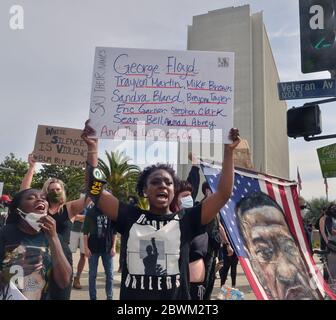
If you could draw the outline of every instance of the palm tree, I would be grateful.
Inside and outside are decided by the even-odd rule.
[[[138,199],[138,203],[137,206],[141,209],[145,210],[149,210],[149,204],[147,199],[143,197],[141,197]]]
[[[98,168],[102,170],[106,176],[107,184],[107,188],[113,192],[113,195],[123,202],[127,202],[129,196],[136,195],[136,186],[140,172],[140,168],[136,165],[128,164],[130,158],[118,152],[113,152],[109,153],[105,150],[105,154],[108,160],[106,164],[102,159],[98,158]]]

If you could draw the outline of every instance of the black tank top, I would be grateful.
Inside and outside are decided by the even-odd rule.
[[[64,242],[69,245],[70,239],[70,233],[73,225],[70,219],[69,218],[67,209],[65,205],[61,207],[61,208],[57,213],[53,214],[48,213],[56,222],[56,229],[58,234],[62,237]]]

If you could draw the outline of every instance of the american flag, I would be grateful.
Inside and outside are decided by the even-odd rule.
[[[238,226],[238,218],[235,212],[236,205],[242,198],[246,197],[255,192],[263,192],[276,201],[283,211],[291,233],[300,248],[303,259],[317,289],[320,293],[321,299],[326,292],[330,297],[335,298],[326,284],[310,253],[308,243],[304,231],[298,199],[297,187],[297,183],[267,175],[243,169],[236,169],[235,174],[233,191],[231,197],[220,212],[222,221],[229,236],[244,272],[257,299],[262,300],[270,300],[253,270],[242,238]],[[211,167],[202,162],[201,166],[206,179],[210,186],[213,192],[215,191],[220,177],[221,168],[212,165]]]

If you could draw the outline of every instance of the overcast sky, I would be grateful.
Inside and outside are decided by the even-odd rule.
[[[192,17],[215,9],[250,4],[252,13],[263,11],[264,19],[281,81],[292,81],[330,77],[328,71],[303,75],[300,70],[299,13],[298,0],[257,0],[253,1],[199,0],[7,0],[0,0],[0,105],[1,111],[0,162],[11,152],[25,160],[29,152],[33,149],[37,125],[42,124],[76,128],[81,128],[88,117],[94,53],[94,47],[99,46],[178,50],[185,50],[187,42],[187,26],[192,24]],[[302,195],[308,199],[326,195],[316,151],[319,147],[335,143],[335,139],[307,143],[302,139],[290,140],[290,174],[292,179],[296,179],[296,169],[299,165],[303,186]],[[333,134],[336,127],[335,104],[321,105],[323,124],[323,134]],[[21,5],[24,10],[24,30],[12,30],[9,25],[10,10],[13,5]],[[329,179],[329,199],[336,199],[336,186],[335,179]],[[288,101],[288,107],[303,105],[304,101]]]

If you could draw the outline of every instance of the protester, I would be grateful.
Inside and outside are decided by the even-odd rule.
[[[73,281],[73,288],[78,290],[82,289],[80,281],[81,274],[84,268],[86,260],[85,253],[84,242],[83,225],[85,218],[86,212],[91,208],[93,204],[91,203],[84,208],[83,213],[76,216],[73,225],[70,236],[70,242],[69,247],[72,253],[76,253],[78,248],[80,249],[80,257],[77,266],[77,271]],[[80,196],[85,196],[84,194]]]
[[[210,221],[210,222],[206,227],[206,231],[208,234],[209,239],[208,248],[206,259],[206,265],[205,265],[207,272],[205,282],[206,280],[205,300],[210,300],[214,285],[216,277],[216,270],[217,258],[219,254],[219,250],[221,246],[222,238],[221,240],[220,229],[219,214],[217,214],[215,218]],[[204,182],[202,185],[202,191],[204,198],[200,201],[202,202],[213,194],[208,183]]]
[[[320,231],[326,247],[327,244],[329,239],[332,235],[336,235],[336,208],[336,204],[332,202],[332,203],[329,204],[325,210],[324,215],[321,217],[320,222]]]
[[[205,228],[206,235],[202,234],[197,236],[192,240],[190,254],[191,264],[193,269],[192,274],[197,275],[195,280],[191,274],[191,288],[194,293],[193,299],[199,299],[200,297],[204,300],[210,300],[216,277],[216,261],[221,243],[219,228],[219,216],[217,215]],[[182,181],[182,190],[177,193],[171,205],[172,212],[175,212],[181,209],[182,205],[186,207],[199,204],[196,200],[200,183],[200,174],[199,161],[191,151],[188,156],[189,160],[192,162],[192,166],[187,178],[187,183]],[[210,187],[206,181],[202,185],[203,198],[201,202],[208,196],[212,194]],[[204,267],[204,279],[200,281],[203,277],[203,265]],[[189,183],[192,189],[186,185]],[[199,280],[198,285],[196,280]]]
[[[65,245],[63,248],[56,231],[56,224],[54,219],[47,215],[48,207],[49,206],[45,196],[41,191],[33,189],[26,189],[16,194],[10,206],[8,219],[6,226],[0,230],[0,264],[2,276],[6,281],[8,286],[10,286],[10,282],[22,275],[23,279],[19,283],[19,288],[24,296],[28,299],[34,300],[47,299],[57,299],[59,290],[63,290],[69,285],[71,277],[71,267],[66,258],[65,253],[69,249]]]
[[[321,244],[321,250],[325,250],[327,249],[329,240],[331,237],[336,235],[336,204],[332,202],[324,209],[323,214],[320,218],[319,221],[319,228]],[[324,265],[323,272],[323,277],[325,281],[329,281],[329,273],[325,266]]]
[[[98,208],[93,207],[87,211],[83,228],[84,238],[84,245],[85,253],[89,263],[89,290],[90,300],[96,300],[97,296],[96,289],[96,284],[97,270],[100,256],[102,259],[106,277],[105,286],[106,297],[108,301],[113,299],[113,258],[116,253],[116,231],[111,220],[104,216]]]
[[[302,220],[305,233],[308,242],[309,250],[310,248],[310,253],[313,254],[312,235],[312,227],[308,220],[307,219],[306,213],[307,205],[305,200],[303,197],[299,196],[299,204],[301,212]]]
[[[327,207],[326,206],[322,208],[321,213],[319,217],[316,221],[315,223],[315,227],[319,232],[320,244],[320,248],[321,250],[325,250],[326,246],[326,244],[322,235],[322,233],[320,229],[321,222],[322,218],[325,219],[325,212]]]
[[[205,260],[207,255],[208,249],[208,234],[205,230],[193,238],[190,245],[189,260],[190,288],[190,295],[192,300],[203,300],[205,292],[206,285],[205,280],[207,271],[205,265]],[[178,212],[183,209],[192,208],[194,205],[194,201],[192,196],[193,188],[191,184],[187,181],[180,181],[178,184],[176,193],[174,198],[172,202],[174,208],[173,212]]]
[[[85,198],[81,198],[71,201],[66,202],[66,196],[64,184],[60,179],[54,178],[49,178],[44,184],[42,188],[42,192],[46,193],[49,204],[48,216],[49,214],[56,222],[56,229],[61,241],[68,245],[70,242],[70,234],[75,217],[83,211],[85,204]],[[30,187],[35,170],[36,161],[33,154],[29,154],[28,158],[29,168],[21,184],[20,191]],[[66,300],[70,300],[71,290],[71,284],[66,290],[62,290],[60,293],[59,299]],[[71,251],[69,251],[69,255],[67,258],[71,265],[73,264]]]
[[[326,244],[322,235],[322,233],[320,229],[321,221],[323,219],[325,219],[325,211],[327,207],[323,207],[321,211],[321,215],[319,217],[316,221],[314,227],[318,230],[319,234],[320,248],[320,250],[324,251],[326,248]],[[325,281],[328,281],[329,277],[328,271],[327,270],[325,266],[323,266],[323,277]]]
[[[67,202],[64,184],[60,179],[54,178],[50,178],[43,184],[42,191],[47,195],[47,199],[49,203],[49,209],[48,214],[52,216],[56,220],[57,228],[57,233],[62,236],[62,237],[66,243],[70,243],[70,234],[72,226],[76,216],[82,212],[85,206],[85,198],[83,197],[76,200],[71,201]],[[29,167],[27,172],[21,184],[20,190],[30,188],[35,169],[36,162],[33,154],[29,154],[28,159]]]
[[[105,191],[98,195],[94,195],[92,191],[102,187],[95,179],[96,175],[93,174],[98,163],[97,154],[97,140],[88,136],[95,136],[94,130],[87,123],[82,135],[88,146],[87,170],[88,176],[88,195],[92,197],[102,212],[116,222],[116,227],[119,233],[127,235],[126,262],[123,266],[121,284],[120,299],[152,299],[156,300],[169,299],[190,299],[188,267],[189,257],[188,253],[191,240],[200,232],[201,226],[209,223],[230,197],[233,183],[233,151],[239,142],[239,134],[237,129],[232,129],[229,136],[234,142],[226,145],[223,164],[223,174],[219,181],[217,191],[207,198],[198,206],[172,213],[169,208],[174,196],[177,180],[174,170],[170,166],[163,164],[153,165],[144,169],[139,178],[137,185],[138,195],[147,197],[150,207],[149,211],[138,208],[121,202],[111,194]],[[156,262],[153,258],[154,265],[151,272],[146,273],[144,263],[149,251],[154,252],[154,242],[158,254]]]
[[[9,196],[5,194],[3,194],[0,198],[0,228],[4,226],[6,224],[6,220],[8,215],[8,208],[11,202],[11,200]]]
[[[225,230],[221,224],[220,225],[220,231],[222,242],[222,244],[219,253],[220,261],[221,259],[223,267],[219,270],[221,282],[221,287],[225,285],[227,278],[228,273],[231,268],[230,277],[231,275],[231,285],[234,289],[236,287],[237,269],[238,262],[238,258],[230,242],[229,238],[228,238]]]

